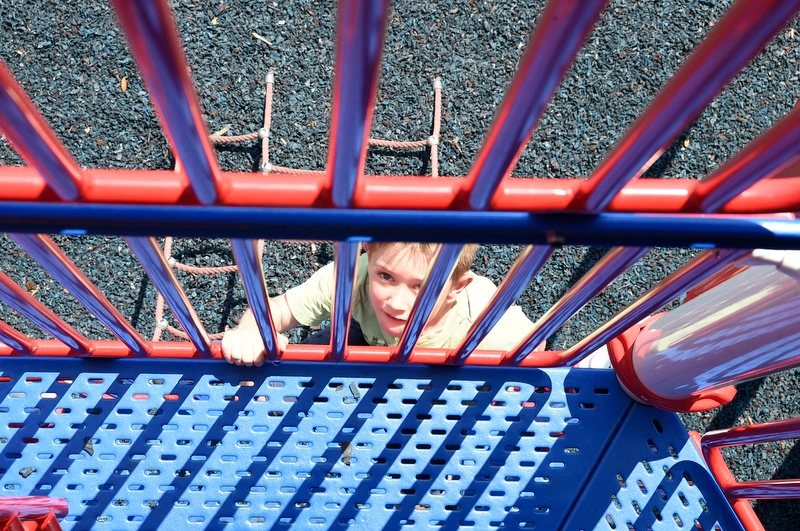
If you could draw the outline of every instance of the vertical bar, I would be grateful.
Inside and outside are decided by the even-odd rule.
[[[411,310],[408,323],[398,344],[393,354],[394,359],[402,363],[408,362],[411,354],[437,301],[448,281],[459,258],[463,248],[463,244],[441,244],[432,259],[432,263],[421,288],[414,305]]]
[[[2,321],[0,321],[0,342],[3,343],[19,353],[25,355],[32,355],[35,349],[34,344],[29,338]]]
[[[631,180],[641,175],[665,151],[668,146],[702,111],[713,98],[789,19],[800,7],[800,0],[737,0],[678,71],[606,156],[583,187],[573,207],[594,212],[602,211],[623,187]]]
[[[7,304],[80,355],[90,355],[94,349],[91,342],[23,289],[4,273],[0,272],[0,296]]]
[[[659,309],[688,289],[730,263],[750,253],[750,250],[736,249],[707,250],[687,263],[649,290],[630,305],[588,336],[565,352],[562,357],[565,365],[573,365],[636,323]]]
[[[357,263],[361,244],[357,241],[341,241],[335,243],[335,261],[334,265],[335,287],[331,319],[331,354],[334,361],[343,361],[344,359],[348,336],[354,287],[357,273]]]
[[[530,283],[533,276],[537,273],[553,252],[554,248],[550,246],[527,246],[519,256],[492,298],[477,320],[472,326],[461,344],[448,355],[449,360],[456,364],[463,364],[468,356],[472,353],[500,319],[503,315]]]
[[[697,186],[688,200],[684,211],[698,210],[705,213],[719,211],[730,201],[759,180],[771,178],[793,162],[800,159],[800,106],[796,106],[789,114],[702,180]]]
[[[156,239],[152,237],[126,237],[125,240],[136,256],[151,280],[164,298],[178,321],[201,356],[208,358],[212,357],[212,353],[209,338],[200,320],[179,283],[172,269],[167,262]]]
[[[337,25],[337,38],[330,137],[327,170],[330,174],[332,199],[334,206],[342,208],[351,207],[358,179],[363,172],[375,98],[379,75],[380,60],[389,6],[389,0],[340,0],[338,4]]]
[[[554,92],[563,79],[568,68],[608,0],[551,0],[543,13],[497,114],[487,137],[463,187],[469,194],[469,207],[474,210],[486,210],[501,180],[511,172],[535,128]]]
[[[529,337],[513,350],[506,360],[509,364],[517,365],[542,341],[546,339],[576,313],[590,300],[603,290],[606,286],[635,263],[651,249],[646,247],[616,247],[607,253],[557,302],[536,322],[535,327]]]
[[[74,201],[80,198],[83,179],[79,167],[34,105],[25,92],[16,81],[5,65],[0,62],[0,128],[21,157],[43,177],[48,184],[63,201]]]
[[[238,266],[247,298],[263,340],[267,357],[274,362],[280,359],[278,348],[277,338],[268,302],[269,298],[268,291],[265,283],[263,270],[259,255],[257,240],[233,239],[231,241],[235,260]]]
[[[19,245],[61,284],[132,351],[136,356],[145,356],[149,353],[150,347],[135,329],[104,295],[63,252],[47,235],[35,234],[12,233],[8,235]]]
[[[200,202],[210,204],[217,203],[222,191],[216,158],[206,132],[174,20],[167,1],[162,0],[138,1],[112,0],[119,22],[129,42],[132,54],[136,60],[141,74],[151,96],[177,160],[189,179]]]

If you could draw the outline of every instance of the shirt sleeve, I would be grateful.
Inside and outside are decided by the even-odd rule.
[[[534,323],[527,317],[519,306],[513,305],[507,310],[480,344],[477,349],[498,350],[509,350],[514,348],[527,338],[534,327]],[[498,288],[487,278],[476,275],[472,283],[468,288],[473,287],[470,294],[471,311],[474,321],[487,305]]]
[[[334,290],[334,265],[332,261],[318,270],[305,282],[300,285],[290,289],[286,293],[287,302],[290,310],[295,319],[303,325],[308,326],[318,325],[326,319],[330,318],[332,307],[332,301]]]
[[[510,350],[516,347],[529,336],[534,327],[534,323],[527,317],[519,306],[515,305],[507,310],[498,322],[480,344],[478,349],[497,350]]]

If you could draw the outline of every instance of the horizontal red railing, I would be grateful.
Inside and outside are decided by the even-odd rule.
[[[84,174],[87,182],[80,202],[149,205],[177,204],[182,205],[200,205],[184,173],[168,171],[85,169]],[[231,186],[217,204],[227,206],[296,207],[329,207],[325,176],[298,174],[268,174],[226,172],[221,175]],[[447,210],[455,205],[463,178],[454,177],[434,179],[420,176],[379,176],[369,175],[361,178],[362,185],[355,197],[353,208]],[[572,210],[570,204],[585,180],[576,178],[551,179],[531,178],[510,178],[501,182],[488,210],[502,211],[559,212]],[[700,182],[687,179],[640,179],[627,185],[608,205],[607,212],[687,213],[686,205]],[[795,166],[789,176],[760,181],[727,203],[719,212],[730,214],[749,214],[800,211],[800,167]],[[57,203],[61,201],[34,169],[26,167],[1,167],[0,172],[0,201]]]

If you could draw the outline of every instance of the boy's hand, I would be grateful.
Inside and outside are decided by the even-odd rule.
[[[224,333],[221,344],[223,357],[229,362],[237,365],[254,366],[261,366],[265,358],[265,347],[260,334],[257,330],[239,327],[239,328],[228,330]],[[288,344],[288,338],[281,334],[277,334],[278,349],[280,353],[284,352]]]

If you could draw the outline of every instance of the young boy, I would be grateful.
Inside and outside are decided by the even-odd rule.
[[[359,256],[351,315],[353,322],[348,339],[350,345],[397,346],[437,245],[430,243],[365,243],[366,253]],[[454,348],[459,345],[490,300],[497,288],[490,280],[470,271],[478,245],[465,245],[456,265],[428,319],[416,346],[434,348]],[[333,262],[314,273],[309,280],[269,300],[270,310],[277,332],[283,333],[300,324],[312,326],[330,318],[334,288]],[[259,366],[264,362],[264,346],[252,312],[248,309],[243,316],[238,327],[226,332],[222,341],[223,357],[236,365]],[[518,306],[511,306],[478,347],[482,349],[505,350],[514,348],[529,335],[533,325]],[[317,338],[306,342],[329,343],[329,333]],[[286,336],[278,335],[279,349],[284,350],[288,342]]]

